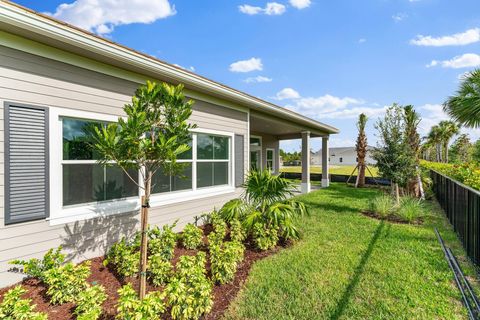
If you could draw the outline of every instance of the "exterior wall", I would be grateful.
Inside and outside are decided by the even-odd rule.
[[[267,158],[266,157],[267,149],[274,149],[274,156],[275,168],[274,173],[277,174],[279,173],[280,163],[280,156],[279,152],[280,148],[279,145],[279,141],[275,136],[256,132],[251,132],[251,135],[260,136],[262,139],[262,169],[265,169],[266,167]]]
[[[117,116],[123,115],[122,106],[129,101],[139,83],[109,76],[0,46],[0,235],[0,287],[17,282],[21,279],[21,275],[8,272],[11,267],[7,262],[16,259],[26,259],[42,256],[49,249],[62,245],[66,251],[70,253],[70,259],[78,261],[102,255],[109,246],[123,236],[133,233],[138,226],[139,217],[137,212],[113,215],[87,220],[53,226],[47,220],[42,220],[11,225],[5,225],[4,212],[4,114],[3,109],[5,101],[41,106],[56,107],[93,112]],[[221,206],[227,201],[240,195],[241,189],[235,191],[189,201],[185,201],[151,208],[149,222],[153,225],[160,225],[173,222],[179,218],[178,226],[181,227],[195,216]],[[248,114],[244,111],[231,109],[196,99],[191,120],[203,129],[226,131],[244,135],[246,143],[249,137],[248,126]],[[248,169],[248,148],[245,146],[244,167]],[[51,172],[51,175],[59,175],[61,172]]]
[[[329,165],[354,165],[358,164],[356,160],[357,156],[355,151],[353,147],[352,149],[347,151],[341,152],[335,152],[330,149],[330,158]],[[315,153],[311,154],[311,164],[317,166],[321,166],[322,160],[321,150]],[[375,160],[371,156],[367,151],[366,164],[375,164]],[[340,162],[340,158],[342,158],[342,162]],[[332,153],[336,155],[334,157]]]

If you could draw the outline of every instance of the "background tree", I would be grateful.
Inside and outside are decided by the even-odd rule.
[[[424,196],[423,191],[422,182],[419,169],[420,145],[420,136],[418,132],[418,126],[421,120],[419,114],[417,113],[412,105],[408,105],[404,107],[404,111],[405,133],[406,142],[413,160],[415,175],[408,183],[408,190],[410,194],[423,198]]]
[[[439,127],[440,137],[441,139],[443,152],[442,157],[444,162],[448,164],[448,153],[449,143],[452,137],[459,133],[459,127],[455,122],[448,120],[444,120],[446,121],[441,121],[438,126]]]
[[[459,88],[455,94],[447,99],[447,100],[444,104],[444,111],[451,116],[455,121],[464,126],[476,128],[480,126],[480,69],[476,69],[465,76],[461,83]]]
[[[472,149],[472,160],[475,161],[480,162],[480,139],[473,144]]]
[[[428,144],[432,146],[435,146],[435,156],[436,162],[442,162],[442,138],[440,129],[438,125],[436,125],[431,127],[430,131],[427,137]]]
[[[375,126],[378,131],[378,138],[377,147],[374,149],[373,156],[377,163],[378,170],[382,176],[389,179],[392,183],[392,190],[395,195],[398,204],[400,199],[399,187],[406,187],[407,183],[415,176],[415,164],[405,137],[404,109],[396,104],[388,108],[383,119],[379,119]]]
[[[134,96],[131,103],[124,106],[126,119],[120,117],[117,123],[112,123],[101,129],[94,127],[95,148],[103,158],[98,162],[108,166],[113,162],[118,165],[145,194],[141,197],[141,246],[139,295],[142,300],[145,295],[146,279],[148,211],[152,186],[152,179],[157,171],[161,169],[164,174],[177,175],[183,170],[184,165],[176,161],[179,155],[189,150],[190,130],[193,126],[186,122],[192,112],[193,101],[185,98],[182,85],[174,86],[164,83],[147,82],[146,85],[139,87]],[[128,174],[129,168],[139,171],[141,180]]]
[[[454,142],[450,148],[449,153],[450,161],[454,163],[462,163],[471,162],[472,158],[473,145],[471,144],[469,136],[466,134],[461,134]]]
[[[358,187],[364,187],[365,183],[365,177],[366,165],[365,161],[367,150],[367,137],[365,132],[365,128],[368,118],[363,112],[359,117],[357,124],[358,131],[358,135],[356,143],[357,161],[358,174],[355,186]]]

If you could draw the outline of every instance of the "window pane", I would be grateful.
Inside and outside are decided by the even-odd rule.
[[[252,137],[250,139],[250,145],[255,146],[261,146],[261,142],[260,138]]]
[[[197,163],[197,187],[199,188],[211,186],[213,185],[213,163],[209,162],[201,162]]]
[[[212,139],[214,139],[214,159],[219,160],[228,160],[229,156],[229,138],[227,137],[222,137],[216,136]]]
[[[267,150],[267,160],[273,160],[273,150]]]
[[[99,155],[94,151],[91,145],[93,140],[88,129],[93,126],[100,127],[103,125],[98,122],[87,121],[67,118],[62,118],[63,128],[63,160],[90,160],[99,159]]]
[[[105,200],[119,199],[129,197],[138,196],[138,187],[124,172],[121,168],[117,166],[111,167],[106,167],[106,183],[104,188],[105,194]],[[131,177],[135,179],[138,178],[138,171],[130,169],[128,172]]]
[[[103,187],[104,181],[104,167],[97,164],[63,164],[63,206],[100,201],[104,200],[104,191]]]
[[[273,161],[271,160],[267,160],[267,168],[268,170],[272,170],[273,168]]]
[[[193,164],[190,163],[186,164],[182,174],[181,175],[172,177],[172,186],[171,190],[173,191],[184,190],[192,189],[192,165]]]
[[[190,140],[188,144],[190,147],[191,148],[187,151],[183,153],[178,156],[178,159],[185,160],[191,160],[192,158],[192,140]]]
[[[197,137],[197,158],[200,159],[213,159],[213,137],[205,134],[198,134]]]
[[[223,185],[228,184],[228,162],[215,162],[214,164],[213,162],[214,168],[214,185]]]
[[[159,169],[155,174],[152,179],[152,193],[158,193],[169,192],[170,190],[170,176],[164,174],[163,170]]]

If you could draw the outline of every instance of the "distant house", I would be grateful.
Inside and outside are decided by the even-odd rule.
[[[329,148],[329,161],[330,165],[357,165],[357,156],[356,152],[355,147],[337,147],[335,148]],[[311,165],[320,166],[322,163],[322,151],[321,149],[317,152],[311,152]],[[367,164],[375,164],[375,160],[371,156],[370,152],[368,150],[372,150],[373,148],[372,146],[368,146],[366,159]]]

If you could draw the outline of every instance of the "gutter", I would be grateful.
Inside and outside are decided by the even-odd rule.
[[[212,95],[218,95],[226,99],[260,112],[267,113],[292,122],[331,134],[339,133],[339,129],[303,116],[297,113],[234,89],[163,61],[102,38],[94,34],[10,2],[0,1],[0,22],[59,41],[93,53],[108,59],[116,61],[126,66],[134,67],[149,73],[154,73],[185,84]]]

